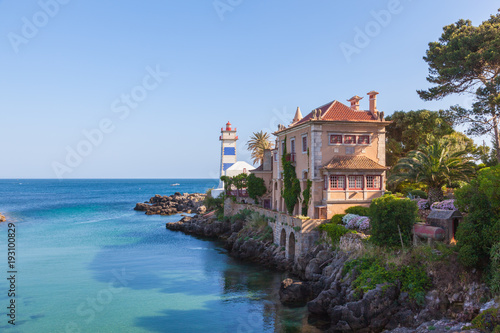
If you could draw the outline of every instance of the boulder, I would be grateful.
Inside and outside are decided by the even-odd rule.
[[[6,221],[6,217],[1,214],[0,215],[0,222],[5,222]]]
[[[137,203],[134,209],[134,210],[139,211],[147,211],[150,206],[148,204],[144,203]]]
[[[295,281],[289,278],[282,281],[279,292],[280,300],[282,304],[290,306],[303,306],[310,299],[311,291],[310,287],[307,283],[300,281]]]

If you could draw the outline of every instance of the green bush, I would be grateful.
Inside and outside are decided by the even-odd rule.
[[[418,208],[416,203],[409,199],[400,199],[393,195],[385,195],[372,201],[370,208],[371,230],[372,235],[371,240],[374,244],[382,246],[401,246],[400,233],[404,244],[408,245],[411,241],[412,237],[412,228],[416,221],[418,214]]]
[[[430,286],[430,279],[424,270],[416,264],[406,265],[399,267],[392,263],[384,263],[380,258],[370,257],[366,255],[358,259],[355,259],[346,263],[343,269],[343,273],[352,272],[357,276],[352,285],[358,293],[365,292],[373,289],[379,284],[389,283],[394,285],[397,281],[401,281],[401,291],[408,292],[410,297],[422,305],[425,301],[425,292]]]
[[[215,210],[215,215],[217,216],[218,220],[222,220],[224,216],[224,200],[225,196],[221,195],[217,198],[212,197],[211,192],[212,188],[207,191],[207,195],[204,200],[204,204],[206,207],[208,211]]]
[[[265,185],[264,179],[256,176],[256,175],[252,173],[247,178],[247,188],[248,194],[250,198],[254,199],[255,202],[258,203],[258,198],[265,194],[267,190],[266,186]]]
[[[333,216],[332,215],[331,222],[333,224],[342,224],[342,218],[347,214],[337,214]]]
[[[262,215],[257,212],[251,212],[246,218],[247,226],[251,228],[258,229],[262,229],[269,225],[268,224],[266,216]]]
[[[232,216],[231,219],[231,223],[235,223],[237,221],[246,221],[247,219],[253,212],[252,210],[246,208],[242,210]]]
[[[369,207],[358,206],[354,206],[346,209],[345,212],[347,214],[352,214],[369,217]]]
[[[498,293],[500,293],[500,243],[496,243],[491,249],[490,254],[491,261],[490,274],[490,286],[493,292]]]
[[[484,311],[474,318],[471,322],[471,326],[467,326],[468,329],[477,329],[483,332],[495,332],[500,324],[500,308],[491,308]]]
[[[489,265],[492,261],[491,254],[491,248],[496,244],[500,242],[500,165],[489,168],[485,168],[479,171],[476,179],[474,179],[467,185],[455,190],[456,200],[455,202],[460,211],[467,213],[463,223],[460,223],[455,237],[457,241],[460,262],[467,267],[481,267],[485,265]]]
[[[332,245],[334,246],[339,242],[341,237],[346,234],[349,233],[353,233],[355,232],[346,228],[342,225],[338,224],[326,223],[328,224],[323,224],[319,226],[319,229],[326,232],[327,234],[331,239]]]
[[[409,193],[417,197],[417,196],[422,199],[427,199],[428,197],[427,193],[425,191],[416,189],[409,192]]]

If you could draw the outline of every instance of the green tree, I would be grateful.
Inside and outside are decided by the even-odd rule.
[[[397,184],[406,181],[425,183],[428,187],[429,200],[431,204],[436,201],[442,200],[443,196],[442,186],[449,185],[453,182],[462,180],[467,181],[471,175],[475,173],[475,165],[467,155],[467,151],[452,151],[453,146],[448,140],[436,140],[428,145],[422,145],[416,150],[410,151],[405,158],[400,159],[394,167],[391,175],[388,180],[390,184]]]
[[[431,137],[440,137],[454,133],[452,126],[452,121],[441,111],[418,110],[416,111],[396,111],[385,119],[393,122],[386,127],[387,138],[386,141],[386,164],[389,166],[394,166],[400,158],[405,157],[409,151],[417,149],[420,145],[425,143]]]
[[[261,131],[259,132],[254,132],[250,139],[247,143],[247,148],[251,153],[251,157],[253,160],[253,164],[257,164],[259,161],[262,165],[264,157],[264,150],[268,149],[272,149],[272,144],[270,140],[270,135],[266,132]]]
[[[374,199],[371,204],[369,213],[370,217],[371,232],[372,236],[371,239],[376,245],[391,246],[400,246],[402,240],[405,245],[411,243],[411,236],[413,225],[416,221],[418,210],[417,204],[408,198],[400,199],[393,195],[385,195],[381,197]]]
[[[247,174],[243,173],[239,174],[239,175],[232,177],[232,184],[236,187],[237,191],[237,196],[239,196],[242,189],[247,187]]]
[[[264,195],[267,191],[267,189],[265,185],[264,179],[261,178],[256,176],[255,174],[251,173],[247,178],[247,189],[249,197],[255,200],[256,203],[258,203],[258,198]]]
[[[492,247],[500,242],[500,165],[489,168],[485,168],[479,171],[477,177],[464,187],[455,191],[456,198],[456,203],[461,211],[467,213],[463,223],[459,225],[456,236],[457,244],[459,251],[459,259],[467,267],[480,266],[489,260],[489,256],[495,256],[495,251],[491,251]]]
[[[497,153],[497,160],[500,161],[500,136],[499,132],[500,112],[500,13],[495,15],[491,15],[489,20],[483,22],[478,26],[473,26],[470,20],[460,20],[453,24],[444,27],[439,41],[430,43],[424,59],[429,64],[429,74],[426,80],[436,85],[426,90],[419,90],[418,93],[422,99],[427,100],[441,99],[451,94],[474,93],[476,101],[469,110],[459,106],[452,107],[449,111],[454,117],[457,123],[464,123],[469,124],[468,134],[474,134],[481,135],[487,133],[492,133],[494,137],[494,147]]]
[[[229,190],[230,192],[233,183],[232,178],[224,175],[225,176],[221,176],[220,179],[224,184],[224,188],[227,196],[228,194],[229,196]]]

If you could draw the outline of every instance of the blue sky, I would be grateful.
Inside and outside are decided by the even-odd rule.
[[[468,105],[472,102],[468,96],[454,96],[441,101],[423,102],[415,91],[427,87],[427,65],[422,58],[429,42],[438,40],[444,26],[463,18],[471,19],[476,26],[498,10],[498,1],[421,0],[359,1],[254,1],[244,0],[164,1],[24,0],[0,0],[0,87],[1,91],[0,178],[211,178],[217,176],[220,154],[219,131],[228,120],[237,127],[240,139],[239,160],[250,160],[243,146],[252,132],[262,129],[275,130],[277,123],[289,123],[298,105],[305,113],[334,99],[344,102],[353,95],[365,96],[370,89],[379,91],[378,108],[388,114],[398,110],[439,109],[455,104]],[[368,108],[366,97],[360,104]]]

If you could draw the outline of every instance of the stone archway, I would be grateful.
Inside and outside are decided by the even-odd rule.
[[[281,232],[280,241],[280,246],[285,247],[286,245],[286,232],[284,228],[283,228]]]
[[[291,232],[289,237],[288,252],[288,258],[292,260],[294,260],[295,256],[295,237],[293,232]]]

